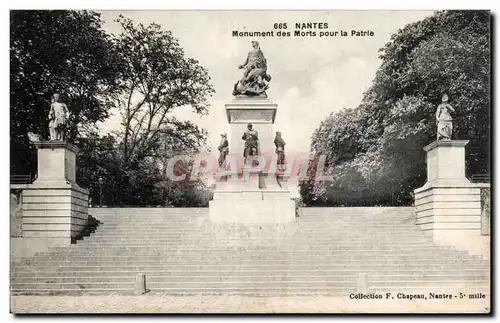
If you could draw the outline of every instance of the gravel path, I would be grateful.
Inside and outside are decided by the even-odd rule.
[[[145,295],[141,296],[11,296],[10,312],[19,314],[24,313],[392,313],[488,313],[490,308],[490,299],[468,300],[383,300],[352,300],[347,297],[255,297],[233,296],[174,296]]]

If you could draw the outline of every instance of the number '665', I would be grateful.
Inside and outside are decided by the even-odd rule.
[[[274,29],[287,29],[287,23],[274,23]]]

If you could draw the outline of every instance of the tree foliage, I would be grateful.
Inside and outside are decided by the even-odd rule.
[[[117,21],[122,25],[122,33],[112,40],[119,57],[121,74],[114,104],[118,109],[121,117],[121,127],[111,135],[86,139],[87,151],[82,156],[87,156],[88,160],[82,160],[82,168],[92,165],[88,172],[88,184],[92,189],[95,203],[99,201],[98,177],[102,177],[105,183],[103,201],[105,205],[136,206],[166,205],[179,206],[199,206],[208,204],[210,193],[204,182],[187,179],[179,182],[171,182],[166,171],[169,160],[176,155],[196,154],[205,145],[206,135],[205,131],[189,121],[183,121],[176,118],[175,113],[177,109],[192,109],[203,116],[208,110],[207,98],[213,91],[207,71],[194,59],[186,57],[177,39],[172,36],[171,32],[163,30],[160,25],[153,23],[149,25],[137,24],[121,16]],[[192,167],[192,163],[185,165],[187,172]]]
[[[29,153],[37,159],[29,143],[27,133],[41,134],[42,139],[47,139],[48,113],[53,93],[60,93],[70,111],[69,140],[78,146],[77,171],[77,183],[89,190],[93,205],[101,203],[110,206],[199,206],[208,204],[210,192],[202,180],[192,181],[188,178],[184,181],[172,182],[165,171],[169,159],[177,154],[196,154],[205,144],[207,132],[190,122],[177,119],[174,113],[180,109],[191,109],[202,115],[208,112],[208,97],[214,92],[207,71],[194,59],[186,57],[177,39],[158,24],[136,24],[122,16],[118,19],[123,31],[117,36],[107,34],[103,29],[99,14],[86,11],[12,11],[11,16],[11,157],[12,171],[19,174],[33,173],[37,163],[21,164]],[[95,124],[108,118],[111,108],[118,109],[122,118],[121,128],[104,136],[99,134]],[[189,172],[192,162],[185,165]]]
[[[329,116],[314,132],[311,147],[319,154],[326,154],[329,161],[329,172],[334,178],[333,182],[315,184],[311,191],[315,198],[313,204],[356,205],[391,204],[399,205],[412,203],[412,190],[423,185],[426,179],[425,153],[422,148],[436,139],[435,111],[443,94],[449,94],[451,105],[455,108],[454,121],[454,139],[469,139],[466,159],[467,175],[489,172],[490,126],[490,13],[486,11],[441,11],[426,19],[408,25],[392,36],[390,42],[380,49],[382,63],[371,86],[364,94],[362,101],[356,109],[343,111]]]
[[[26,157],[31,150],[27,134],[30,132],[40,134],[42,138],[48,138],[48,114],[53,93],[59,93],[70,110],[69,130],[68,135],[71,140],[76,139],[82,130],[92,130],[96,122],[106,120],[113,99],[120,69],[114,48],[109,35],[102,30],[100,15],[94,12],[58,10],[10,11],[10,68],[11,156],[11,171],[20,174],[30,173],[34,167],[33,161]]]
[[[120,16],[119,21],[123,30],[116,42],[117,50],[120,54],[124,63],[124,76],[121,80],[121,94],[117,101],[122,117],[122,127],[120,135],[124,158],[128,159],[132,158],[141,159],[147,156],[152,156],[159,147],[162,138],[174,137],[181,141],[185,146],[197,151],[207,134],[189,121],[179,121],[173,114],[174,110],[181,108],[189,108],[200,114],[206,114],[208,106],[207,97],[215,92],[209,83],[210,78],[206,70],[194,59],[185,57],[183,50],[180,46],[177,39],[173,37],[170,31],[162,30],[160,25],[153,23],[149,25],[135,24],[129,19]]]
[[[194,196],[205,196],[203,182],[186,180],[181,183],[171,183],[165,171],[169,159],[177,154],[196,154],[206,143],[206,131],[189,121],[178,120],[174,113],[180,109],[191,109],[198,114],[202,115],[208,112],[208,98],[214,91],[209,82],[208,72],[194,59],[186,57],[177,39],[168,31],[163,30],[160,25],[153,23],[148,25],[136,24],[121,16],[117,21],[121,24],[123,32],[114,40],[116,50],[120,55],[122,70],[119,92],[116,103],[121,115],[121,127],[116,133],[120,170],[121,174],[107,174],[118,179],[122,190],[119,203],[130,205],[191,205],[204,202]]]

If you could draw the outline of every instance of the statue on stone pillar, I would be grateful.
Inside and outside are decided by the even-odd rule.
[[[256,96],[267,97],[265,92],[268,88],[271,77],[267,72],[267,61],[263,54],[257,41],[252,41],[252,50],[249,51],[245,63],[239,66],[239,69],[244,69],[243,77],[234,85],[233,95],[238,96],[238,95],[247,96]]]
[[[283,166],[285,162],[285,144],[286,144],[281,135],[281,132],[277,131],[276,134],[274,141],[275,147],[276,147],[275,152],[277,155],[277,161],[278,169],[283,169]]]
[[[247,126],[247,130],[245,132],[242,137],[243,140],[245,140],[245,146],[243,155],[245,159],[245,163],[246,165],[247,157],[250,156],[255,156],[259,154],[258,145],[258,133],[257,131],[253,129],[253,126],[250,122]]]
[[[68,109],[65,103],[61,103],[59,94],[53,94],[53,99],[50,110],[49,115],[49,120],[50,140],[54,140],[61,141],[65,139],[64,133],[65,131],[66,123],[68,116]]]
[[[436,114],[437,126],[437,140],[451,140],[452,132],[452,118],[451,113],[454,113],[455,111],[452,106],[448,102],[448,97],[445,93],[442,98],[442,102],[437,108]]]
[[[220,153],[219,157],[218,162],[219,167],[225,167],[226,157],[228,155],[229,151],[229,147],[226,133],[222,133],[224,134],[221,134],[221,141],[219,147],[218,145],[218,149]]]

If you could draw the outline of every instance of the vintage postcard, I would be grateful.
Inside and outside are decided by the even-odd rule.
[[[10,23],[10,312],[16,313],[491,313],[490,253],[491,89],[491,12],[486,10],[248,11],[185,11],[11,10]]]

